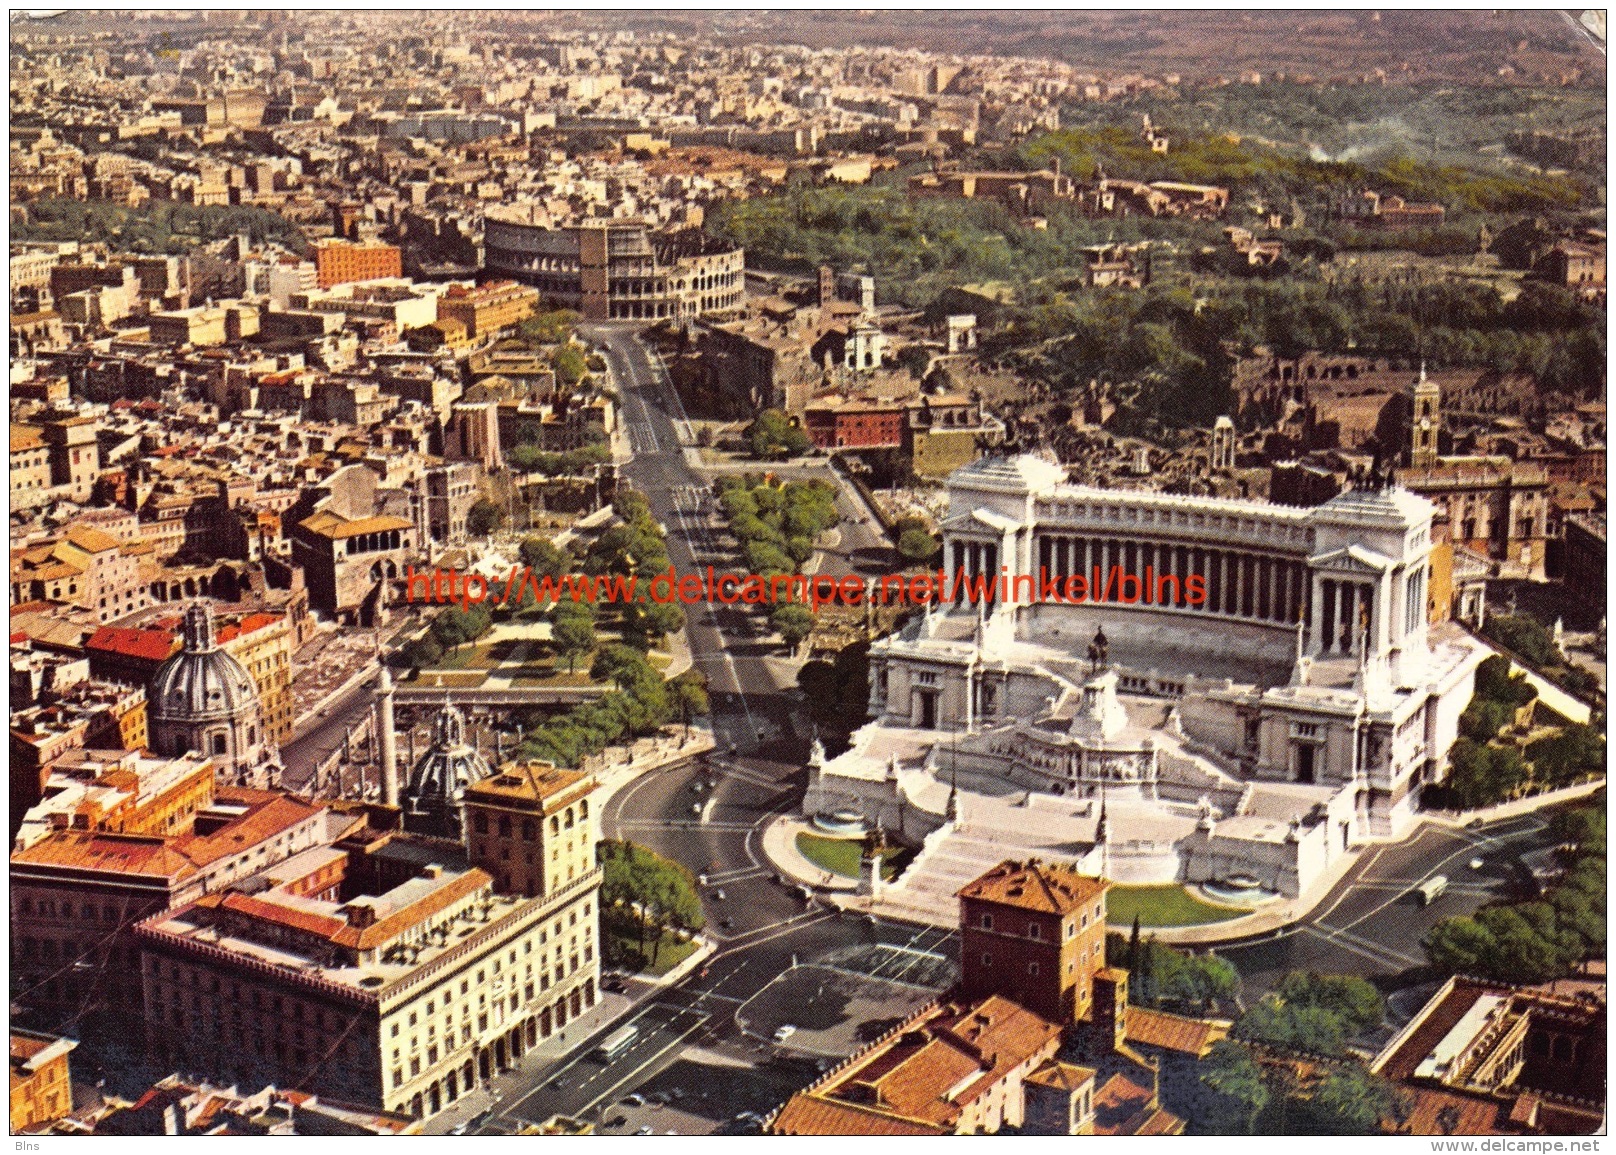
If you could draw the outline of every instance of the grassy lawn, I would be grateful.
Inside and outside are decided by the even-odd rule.
[[[1212,904],[1196,897],[1180,884],[1161,884],[1138,886],[1112,886],[1107,896],[1107,920],[1112,927],[1126,930],[1137,915],[1143,927],[1177,927],[1221,922],[1250,913],[1247,909]]]
[[[529,688],[562,687],[587,687],[601,684],[592,680],[583,669],[569,675],[564,669],[557,673],[554,667],[546,665],[528,665],[502,671],[511,677],[511,684],[516,687]]]
[[[452,652],[446,653],[430,666],[431,670],[449,670],[486,669],[492,664],[487,657],[489,646],[480,644],[462,646]]]
[[[481,685],[486,679],[486,673],[481,671],[437,673],[428,671],[418,674],[413,681],[414,686],[423,687],[473,688]]]
[[[804,832],[797,835],[797,849],[811,862],[823,869],[846,878],[858,879],[864,844],[860,839],[831,838]],[[889,881],[896,877],[912,856],[912,852],[900,847],[889,847],[883,854],[883,877]]]

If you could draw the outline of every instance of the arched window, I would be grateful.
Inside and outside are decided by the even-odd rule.
[[[486,813],[479,811],[474,813],[473,824],[474,831],[479,834],[486,834],[488,831],[488,821]]]
[[[511,818],[507,815],[501,815],[499,818],[499,837],[510,838],[512,830]]]
[[[530,819],[524,819],[522,829],[522,837],[524,841],[530,842],[535,840],[536,836],[535,823]]]
[[[227,741],[225,735],[221,733],[216,733],[212,735],[211,744],[212,742],[211,751],[213,755],[222,755],[226,753]]]
[[[565,828],[572,829],[574,825],[574,814],[573,810],[570,806],[565,812]]]

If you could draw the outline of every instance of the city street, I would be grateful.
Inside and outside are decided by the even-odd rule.
[[[1469,914],[1486,902],[1533,895],[1530,862],[1554,845],[1547,812],[1459,830],[1429,824],[1408,842],[1370,850],[1306,918],[1264,938],[1214,948],[1240,970],[1246,1001],[1270,989],[1292,970],[1355,974],[1398,987],[1398,977],[1425,965],[1419,940],[1442,918]],[[1439,873],[1449,879],[1448,889],[1431,904],[1421,906],[1411,888]]]
[[[955,977],[958,956],[955,933],[837,912],[779,875],[761,852],[761,831],[773,817],[795,807],[805,784],[806,737],[793,728],[792,686],[779,680],[780,645],[758,631],[755,610],[690,606],[688,635],[695,664],[709,675],[718,755],[645,774],[613,797],[602,812],[603,836],[630,839],[682,863],[703,879],[700,890],[715,954],[671,988],[632,980],[633,1010],[597,1023],[569,1056],[501,1077],[501,1101],[475,1129],[503,1134],[559,1114],[590,1120],[603,1134],[698,1133],[744,1129],[814,1077],[819,1067],[849,1053]],[[1305,920],[1272,935],[1214,948],[1240,969],[1247,1003],[1296,969],[1363,975],[1395,988],[1421,981],[1420,937],[1440,918],[1471,912],[1484,902],[1531,893],[1531,863],[1552,845],[1545,816],[1526,816],[1460,830],[1430,824],[1408,843],[1369,850]],[[624,418],[637,452],[623,472],[669,529],[669,556],[677,570],[733,561],[732,545],[711,515],[706,479],[690,467],[675,435],[677,404],[654,361],[625,329],[598,327],[591,334],[608,349],[622,393]],[[875,530],[855,523],[842,542],[847,566],[878,574],[888,555]],[[600,1040],[628,1021],[640,1030],[632,1045],[605,1063],[591,1053]],[[1409,889],[1438,872],[1450,878],[1449,890],[1428,906],[1417,906]],[[773,1034],[792,1026],[783,1045]],[[1410,1009],[1393,999],[1394,1015]]]

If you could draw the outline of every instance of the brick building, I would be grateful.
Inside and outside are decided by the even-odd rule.
[[[903,401],[866,398],[829,398],[811,403],[803,409],[803,430],[815,446],[824,449],[874,449],[897,448],[902,444],[908,407]]]
[[[1133,1010],[1127,1006],[1127,973],[1104,965],[1106,880],[1079,874],[1074,867],[1028,862],[1004,862],[960,890],[961,980],[954,990],[920,1010],[797,1094],[766,1122],[767,1134],[891,1136],[994,1133],[1009,1127],[1033,1134],[1178,1134],[1184,1121],[1161,1106],[1155,1067],[1131,1048]]]
[[[1089,1018],[1093,1007],[1095,977],[1104,967],[1106,881],[1057,865],[1004,863],[960,890],[962,990],[967,997],[980,998],[996,993],[1008,996],[1055,1023],[1072,1023]]]
[[[402,276],[401,250],[396,246],[376,242],[358,243],[340,239],[326,239],[315,243],[315,265],[318,288],[325,289],[341,284]]]

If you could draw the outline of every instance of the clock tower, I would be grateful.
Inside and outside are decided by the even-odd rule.
[[[1422,362],[1418,378],[1414,381],[1409,452],[1409,465],[1420,470],[1432,468],[1438,463],[1440,419],[1440,390],[1437,384],[1429,380]]]

